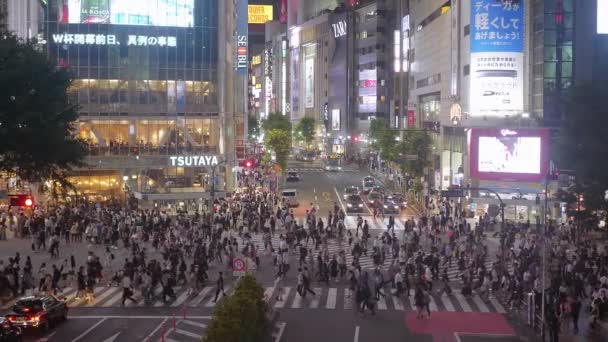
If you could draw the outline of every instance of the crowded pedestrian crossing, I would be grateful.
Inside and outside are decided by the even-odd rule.
[[[283,287],[281,291],[281,300],[277,300],[279,289],[273,286],[265,288],[264,295],[275,309],[304,310],[352,310],[355,306],[355,295],[346,287],[340,285],[336,287],[321,287],[311,288],[316,294],[303,297],[296,291],[296,287],[290,286]],[[431,294],[430,311],[469,312],[486,312],[505,313],[506,311],[502,304],[493,296],[483,299],[479,295],[465,296],[456,291],[449,295],[436,293]],[[137,290],[134,296],[135,302],[127,301],[124,307],[170,307],[178,309],[189,308],[203,308],[212,309],[216,306],[214,286],[205,287],[190,294],[185,287],[178,286],[174,288],[176,296],[165,302],[155,297],[154,301],[146,303],[144,299]],[[69,287],[64,289],[56,296],[60,299],[65,300],[70,308],[101,308],[122,307],[122,301],[123,289],[119,287],[101,287],[94,287],[93,296],[80,298],[76,296],[76,289]],[[413,289],[409,297],[403,296],[399,298],[392,295],[386,288],[385,297],[381,296],[376,305],[378,311],[408,311],[415,310]],[[14,304],[14,300],[0,307],[1,310],[9,310]],[[233,288],[226,285],[225,290],[226,295],[231,295]],[[155,294],[160,297],[161,291],[157,290]],[[223,297],[220,293],[218,303]]]
[[[280,291],[274,287],[268,287],[265,291],[265,296],[271,299],[275,309],[292,309],[297,310],[314,309],[337,310],[351,310],[356,306],[354,294],[346,287],[312,288],[315,295],[300,296],[295,287],[282,287],[281,300],[277,300]],[[493,296],[483,299],[479,295],[465,296],[454,291],[451,295],[434,293],[430,297],[429,308],[433,311],[466,312],[491,312],[504,314],[506,311],[502,304]],[[413,291],[409,297],[404,296],[400,298],[394,296],[387,292],[384,297],[380,296],[376,304],[377,311],[410,311],[415,310]]]

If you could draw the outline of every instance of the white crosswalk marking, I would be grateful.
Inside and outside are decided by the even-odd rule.
[[[180,294],[176,300],[171,306],[174,307],[178,307],[184,303],[190,296],[190,294],[187,290]]]
[[[393,300],[393,305],[395,309],[395,310],[400,311],[404,311],[405,309],[401,299],[397,297],[393,296],[391,296],[392,302]]]
[[[302,302],[302,298],[298,292],[296,290],[294,297],[291,308],[292,308],[296,309],[301,308]]]
[[[314,290],[315,294],[312,298],[312,300],[310,304],[310,308],[313,309],[315,309],[319,307],[320,300],[322,292],[322,288],[315,288]]]
[[[214,288],[210,286],[206,287],[204,287],[201,291],[190,304],[191,307],[195,307],[199,305],[204,299],[207,294]]]
[[[454,295],[463,311],[464,312],[472,312],[472,310],[466,299],[462,294],[458,293],[454,293],[453,295]]]
[[[377,302],[377,306],[378,310],[387,310],[387,305],[385,297],[384,298],[381,294]]]
[[[91,302],[87,303],[86,306],[89,307],[95,306],[105,299],[114,294],[119,293],[122,295],[122,288],[114,287],[109,287],[108,290],[107,290],[98,296]]]
[[[275,288],[276,287],[268,287],[265,289],[264,296],[267,299],[271,299],[273,295]]]
[[[430,300],[429,305],[429,309],[434,312],[439,310],[438,309],[437,304],[436,304],[434,299],[433,296],[429,296]]]
[[[214,307],[216,304],[215,297],[215,293],[212,293],[212,295],[208,302],[206,303],[205,307]],[[229,292],[231,288],[230,286],[225,286],[224,289],[224,294],[228,295]],[[221,291],[217,297],[218,301],[219,300],[225,296],[223,295]]]
[[[274,308],[284,308],[289,297],[290,291],[291,291],[291,287],[283,287],[283,295],[281,296],[283,300],[281,301],[276,301]]]
[[[344,308],[345,310],[349,310],[352,309],[352,301],[354,300],[352,297],[352,295],[350,289],[346,288],[344,292]]]
[[[410,306],[414,311],[416,308],[415,303],[414,296],[409,296],[408,298]]]
[[[456,311],[455,310],[455,308],[452,303],[449,296],[448,296],[444,294],[441,298],[440,296],[440,301],[442,302],[445,307],[447,311],[452,312]]]
[[[86,296],[80,299],[75,299],[75,296],[73,301],[69,301],[68,304],[68,306],[72,307],[76,307],[81,305],[87,301],[87,300]],[[106,287],[96,287],[94,288],[93,297],[97,297]]]
[[[330,288],[328,292],[328,295],[326,305],[326,309],[334,309],[336,308],[337,296],[337,288]]]
[[[489,310],[488,308],[481,298],[477,295],[473,295],[473,300],[475,304],[481,312],[489,312]]]
[[[114,295],[107,301],[100,306],[104,307],[109,307],[114,305],[119,302],[122,298],[122,291],[117,291],[119,292],[114,293]]]
[[[167,299],[166,298],[161,298],[161,299],[157,301],[154,305],[154,307],[162,307],[166,305],[166,304],[163,300]],[[173,288],[174,293],[179,292],[179,291],[181,288],[181,286],[176,286],[178,287]],[[164,297],[164,295],[162,296]]]
[[[491,303],[494,307],[498,313],[505,314],[506,312],[506,310],[504,308],[496,298],[493,295],[489,297]]]

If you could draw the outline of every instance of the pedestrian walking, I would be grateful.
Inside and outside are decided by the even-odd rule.
[[[223,297],[226,296],[224,290],[224,283],[223,272],[220,271],[218,274],[218,278],[216,282],[216,292],[214,300],[214,303],[217,302],[219,294],[220,294],[221,291]]]

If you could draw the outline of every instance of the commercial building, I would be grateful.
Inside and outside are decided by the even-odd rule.
[[[0,0],[0,27],[12,32],[22,39],[28,39],[37,38],[37,35],[43,25],[43,2],[39,0]]]
[[[145,204],[156,205],[186,203],[191,208],[200,207],[214,183],[216,190],[230,190],[235,179],[231,168],[236,165],[234,152],[236,144],[244,139],[245,85],[247,65],[246,1],[240,0],[234,5],[232,1],[206,0],[155,1],[137,0],[86,1],[50,0],[45,7],[44,37],[49,55],[57,61],[58,66],[69,68],[74,74],[74,83],[68,94],[71,102],[79,104],[79,135],[88,142],[87,167],[79,170],[70,178],[82,196],[99,201],[118,199],[131,194]],[[242,15],[225,15],[236,11],[239,5]],[[239,87],[240,78],[244,86]]]

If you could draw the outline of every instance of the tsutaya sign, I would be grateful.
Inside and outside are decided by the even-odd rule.
[[[219,164],[217,156],[200,156],[194,155],[192,156],[169,156],[169,162],[170,166],[185,167],[214,166]]]

